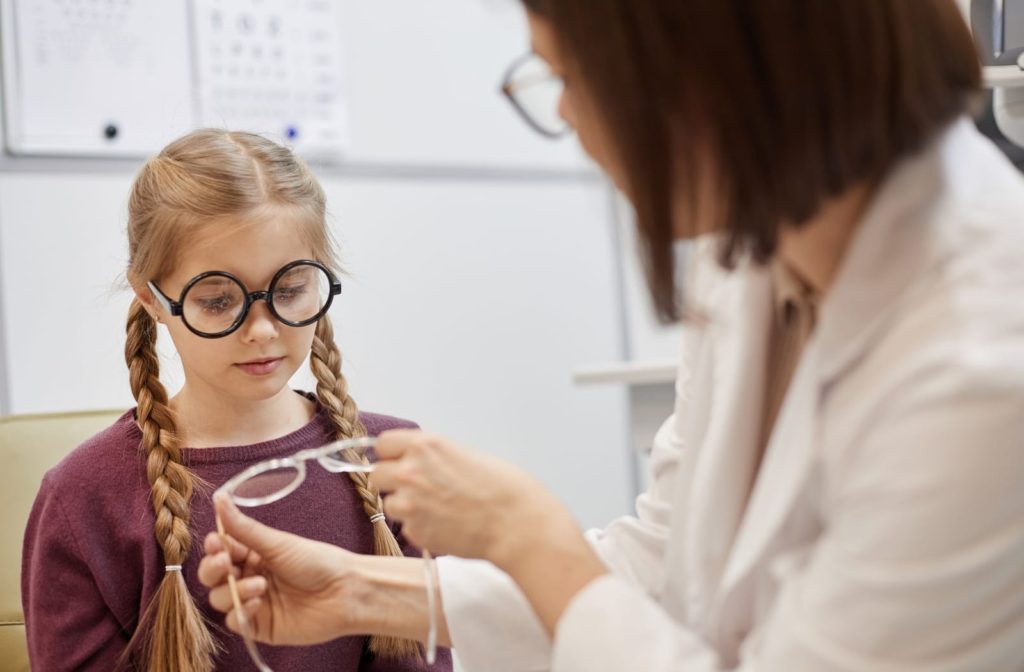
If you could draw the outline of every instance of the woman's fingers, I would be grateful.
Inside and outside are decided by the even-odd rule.
[[[224,549],[223,544],[219,536],[216,532],[209,532],[204,539],[204,553],[207,555],[213,555]]]
[[[220,612],[229,612],[233,607],[233,602],[229,587],[226,583],[212,588],[209,594],[208,599],[211,606],[216,610]]]
[[[226,495],[220,494],[214,496],[215,510],[221,518],[231,546],[232,556],[237,563],[243,561],[248,565],[255,565],[254,556],[269,559],[276,553],[284,552],[294,544],[298,537],[264,525],[242,513]]]
[[[253,576],[240,579],[236,581],[240,600],[244,605],[252,600],[263,597],[267,589],[268,584],[264,576]],[[226,582],[215,587],[210,591],[209,600],[212,607],[218,611],[229,612],[235,607],[229,586]]]
[[[203,585],[212,588],[227,581],[227,577],[229,573],[237,577],[241,575],[240,569],[232,562],[227,553],[223,552],[219,552],[212,555],[206,555],[200,562],[198,569],[198,578]]]
[[[228,534],[226,537],[232,560],[237,563],[248,559],[251,554],[251,550],[247,547],[237,541]],[[223,540],[218,533],[214,531],[207,534],[204,540],[204,553],[207,555],[215,554],[224,550]]]
[[[378,462],[371,478],[372,483],[381,491],[387,493],[398,491],[409,487],[413,482],[423,480],[433,468],[432,464],[434,455],[443,445],[444,441],[438,437],[416,430],[393,430],[380,434],[376,446]]]
[[[387,461],[400,459],[411,449],[429,441],[429,435],[420,430],[398,429],[400,430],[391,430],[381,433],[377,438],[375,449],[379,461]]]
[[[249,625],[250,632],[255,628],[253,623],[263,603],[262,598],[253,598],[253,599],[243,602],[242,607]],[[226,616],[225,623],[230,630],[238,634],[244,634],[240,628],[236,610],[232,609]]]
[[[263,603],[262,598],[258,597],[255,597],[243,602],[242,606],[248,620],[251,623],[258,613]]]

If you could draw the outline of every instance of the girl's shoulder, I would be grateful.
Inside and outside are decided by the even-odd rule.
[[[134,409],[130,409],[120,416],[114,423],[91,437],[73,449],[45,474],[45,481],[53,485],[62,486],[85,485],[107,482],[125,483],[126,475],[137,473],[142,463],[139,447],[141,435],[135,422]]]
[[[367,432],[371,436],[376,436],[383,432],[398,429],[419,429],[419,425],[413,421],[389,415],[363,411],[360,411],[359,417]]]
[[[112,424],[70,451],[58,464],[47,471],[39,485],[26,528],[24,543],[63,549],[55,553],[55,558],[66,552],[74,555],[87,564],[115,566],[125,558],[137,558],[142,554],[157,552],[153,540],[150,488],[146,476],[146,459],[139,449],[141,434],[136,426],[133,409],[126,412]],[[120,570],[107,586],[115,594],[117,581],[125,581],[124,585],[136,585],[138,578],[135,566]],[[119,613],[126,613],[127,604],[118,604]]]

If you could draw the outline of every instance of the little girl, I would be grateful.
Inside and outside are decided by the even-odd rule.
[[[30,516],[24,544],[22,590],[32,668],[46,671],[131,669],[173,672],[255,669],[242,643],[210,609],[196,576],[198,541],[215,526],[209,493],[249,464],[345,438],[415,425],[392,417],[359,412],[348,391],[327,311],[340,289],[322,189],[305,165],[286,149],[257,135],[202,129],[174,142],[143,167],[133,186],[129,204],[127,277],[135,293],[127,321],[126,362],[137,407],[81,446],[46,475]],[[304,483],[284,499],[254,510],[268,524],[361,553],[416,554],[416,550],[399,543],[384,517],[381,499],[363,474],[337,475],[310,464]],[[274,671],[426,670],[415,642],[354,636],[309,648],[264,648],[261,652]],[[156,350],[157,322],[167,327],[186,374],[182,390],[170,400],[160,380]],[[317,381],[316,395],[293,392],[287,383],[308,355]],[[449,652],[440,652],[436,670],[451,669]]]

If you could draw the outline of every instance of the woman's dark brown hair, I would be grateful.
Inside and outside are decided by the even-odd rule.
[[[524,6],[551,26],[570,73],[581,78],[584,90],[600,114],[636,210],[648,281],[658,315],[667,322],[680,316],[672,265],[673,216],[690,213],[682,229],[722,232],[722,263],[729,266],[743,253],[763,262],[773,254],[780,225],[798,225],[812,217],[824,200],[856,184],[880,179],[902,158],[917,151],[969,108],[980,85],[980,68],[972,39],[954,0],[523,0]],[[710,182],[715,206],[709,211],[697,196]]]

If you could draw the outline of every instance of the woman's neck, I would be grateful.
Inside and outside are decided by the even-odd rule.
[[[214,396],[210,398],[189,389],[188,382],[170,402],[170,406],[175,415],[178,435],[182,446],[197,448],[224,446],[249,445],[282,437],[300,428],[309,422],[315,412],[316,403],[286,387],[272,398],[257,400],[240,400]]]
[[[874,192],[874,185],[862,184],[850,188],[839,196],[825,202],[815,217],[798,227],[784,226],[780,231],[777,252],[779,259],[793,272],[797,274],[820,296],[824,296],[832,284],[854,233]]]

